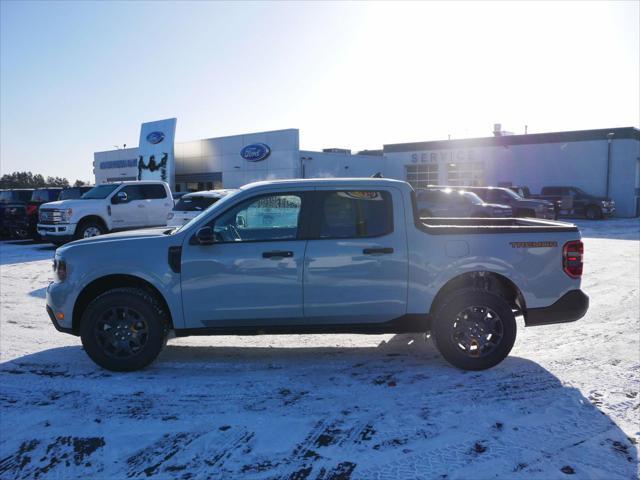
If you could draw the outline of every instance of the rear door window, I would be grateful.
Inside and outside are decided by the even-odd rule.
[[[188,197],[183,197],[178,201],[173,210],[176,211],[203,211],[213,204],[219,200],[219,198],[215,197],[193,196]]]
[[[161,185],[140,185],[141,192],[144,199],[163,199],[167,197],[165,188]]]
[[[391,196],[388,191],[375,191],[338,191],[318,192],[319,197],[318,201],[319,215],[314,216],[320,223],[318,230],[318,239],[363,238],[381,236],[393,232],[393,209]]]

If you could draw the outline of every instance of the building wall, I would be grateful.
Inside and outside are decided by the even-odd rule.
[[[95,178],[95,183],[98,184],[116,181],[135,180],[138,174],[137,162],[138,154],[138,147],[93,153],[94,157],[93,167]]]
[[[343,153],[338,153],[307,151],[300,151],[300,158],[304,165],[304,178],[351,177],[369,177],[377,172],[382,172],[383,168],[383,157],[370,155],[354,155]]]
[[[430,183],[441,185],[474,185],[484,186],[504,184],[527,185],[533,193],[539,193],[541,188],[548,185],[569,185],[579,187],[592,195],[606,196],[607,139],[587,141],[490,146],[466,146],[459,148],[397,152],[385,152],[383,173],[386,177],[407,180],[407,170],[422,165],[422,171],[431,169]],[[637,198],[640,185],[640,141],[633,139],[614,139],[612,143],[610,181],[610,196],[616,201],[617,215],[625,217],[637,216]],[[459,177],[451,176],[452,171],[472,172],[458,184]],[[437,170],[437,175],[432,174]]]

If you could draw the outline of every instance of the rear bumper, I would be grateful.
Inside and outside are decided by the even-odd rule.
[[[576,321],[585,315],[589,306],[589,297],[581,290],[571,290],[564,295],[549,307],[528,309],[525,319],[525,326],[534,326],[570,322]]]

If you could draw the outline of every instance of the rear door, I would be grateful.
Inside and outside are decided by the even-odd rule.
[[[304,315],[306,324],[371,323],[387,322],[406,314],[408,271],[405,220],[401,193],[396,188],[339,190],[319,187],[315,195],[305,259],[304,282]]]
[[[145,201],[146,212],[147,216],[146,223],[147,226],[162,226],[167,225],[168,215],[172,208],[173,204],[172,200],[169,197],[165,187],[160,184],[143,184],[141,186],[143,197]]]

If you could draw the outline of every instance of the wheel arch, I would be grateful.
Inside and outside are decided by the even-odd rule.
[[[117,274],[113,274],[100,277],[87,284],[82,290],[76,299],[73,310],[72,323],[72,331],[77,334],[79,332],[81,319],[84,312],[91,301],[101,294],[112,289],[125,287],[138,288],[144,290],[155,297],[165,312],[169,323],[168,328],[172,329],[174,328],[172,312],[164,296],[155,286],[145,279],[133,275]]]
[[[81,225],[89,221],[95,221],[105,228],[105,232],[109,232],[109,228],[106,221],[99,215],[91,214],[90,215],[86,215],[81,218],[77,223],[78,227],[76,228],[80,228]]]
[[[430,314],[434,315],[444,300],[451,294],[456,291],[471,288],[488,291],[499,295],[507,300],[512,308],[518,312],[517,315],[526,313],[526,305],[524,297],[521,291],[513,281],[503,275],[490,271],[475,271],[461,274],[450,279],[442,286],[434,298],[430,310]]]

